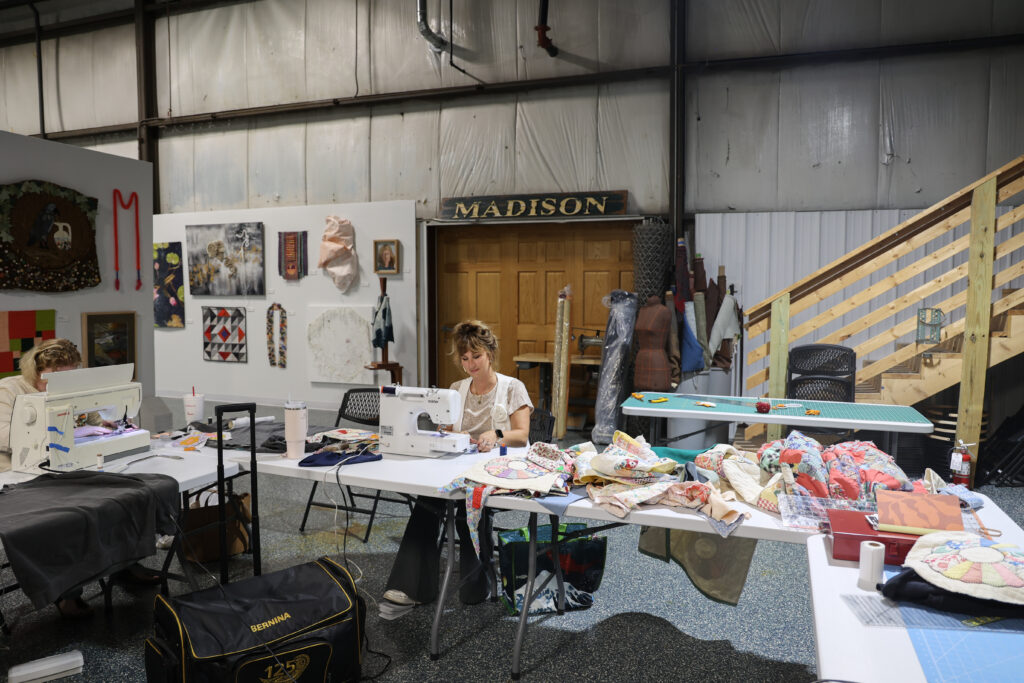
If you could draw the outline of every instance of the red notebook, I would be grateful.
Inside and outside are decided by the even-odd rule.
[[[878,530],[921,535],[938,531],[960,531],[964,530],[959,500],[956,496],[937,494],[925,494],[884,490],[878,490],[876,494],[878,509]]]

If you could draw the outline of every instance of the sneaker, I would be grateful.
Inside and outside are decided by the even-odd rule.
[[[411,599],[408,595],[401,591],[394,589],[389,589],[383,594],[383,598],[388,601],[398,605],[411,606],[418,604],[417,602]]]
[[[391,621],[397,619],[411,611],[415,608],[415,605],[398,605],[387,600],[383,600],[378,603],[379,616],[383,619]]]

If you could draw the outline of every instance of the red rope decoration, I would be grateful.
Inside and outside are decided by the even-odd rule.
[[[120,289],[119,274],[118,224],[118,207],[126,210],[134,206],[135,238],[135,256],[137,276],[136,290],[142,289],[139,237],[139,202],[137,192],[132,192],[126,203],[119,189],[114,189],[113,194],[114,261],[115,269],[115,289]]]

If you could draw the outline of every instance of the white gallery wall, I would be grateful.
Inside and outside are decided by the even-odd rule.
[[[307,327],[325,308],[351,309],[363,317],[370,315],[380,293],[379,276],[374,274],[373,240],[394,239],[400,240],[400,274],[387,276],[387,289],[393,314],[395,342],[389,346],[390,360],[402,363],[404,384],[417,384],[420,370],[417,355],[417,289],[416,230],[413,201],[394,201],[161,214],[154,217],[154,242],[181,242],[186,269],[190,266],[185,226],[258,222],[263,224],[265,296],[195,296],[185,282],[185,328],[157,328],[154,338],[157,396],[175,399],[194,390],[214,402],[254,402],[263,406],[282,406],[288,398],[306,401],[311,408],[336,409],[346,388],[390,383],[388,373],[364,371],[357,382],[316,381],[317,359],[308,352]],[[244,307],[246,320],[247,361],[243,363],[204,360],[203,307]],[[324,270],[317,268],[321,239],[329,214],[350,220],[354,228],[359,275],[343,293]],[[308,275],[296,281],[285,281],[278,272],[278,232],[308,231]],[[268,306],[278,302],[287,312],[287,365],[283,368],[270,365],[266,330]],[[351,336],[339,335],[331,351],[348,358],[365,352],[369,341],[366,327],[353,326]],[[279,314],[273,317],[275,350],[279,342]],[[380,349],[372,349],[373,359],[380,360]]]
[[[98,286],[66,292],[41,292],[18,289],[0,289],[0,311],[52,309],[56,310],[56,336],[69,339],[82,349],[82,313],[135,311],[136,315],[136,378],[142,383],[144,396],[153,396],[155,392],[155,360],[153,352],[152,197],[152,164],[67,145],[0,131],[0,184],[31,180],[47,181],[98,199],[96,222],[96,244],[101,280]],[[138,196],[139,220],[138,242],[135,235],[135,211],[118,208],[120,288],[115,288],[114,268],[113,191],[118,189],[126,202],[133,192]],[[140,256],[142,287],[136,290],[135,250]]]

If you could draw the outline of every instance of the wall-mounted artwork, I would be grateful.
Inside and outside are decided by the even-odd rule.
[[[154,326],[160,328],[184,328],[184,264],[182,258],[182,242],[153,243],[154,291]]]
[[[0,311],[0,378],[20,374],[20,357],[40,341],[55,338],[55,309],[45,310]]]
[[[203,349],[204,359],[210,361],[247,363],[247,342],[245,309],[240,307],[212,307],[202,306],[203,324]]]
[[[28,180],[0,186],[0,289],[20,289],[48,292],[72,291],[98,285],[101,280],[97,256],[95,223],[98,201],[74,190],[44,181]]]
[[[278,232],[278,270],[281,277],[286,280],[297,281],[308,274],[308,260],[307,232]]]
[[[400,241],[396,239],[390,239],[388,240],[374,240],[374,272],[380,275],[397,274],[400,272],[399,255]]]
[[[82,313],[82,344],[83,366],[94,367],[135,363],[136,347],[135,311],[119,312]]]
[[[261,222],[186,226],[190,292],[195,296],[263,296],[265,292],[264,259],[264,228]]]
[[[373,372],[363,367],[374,360],[371,339],[372,306],[353,306],[343,307],[327,305],[312,305],[308,307],[307,348],[306,352],[309,381],[316,382],[371,384],[375,381]]]

